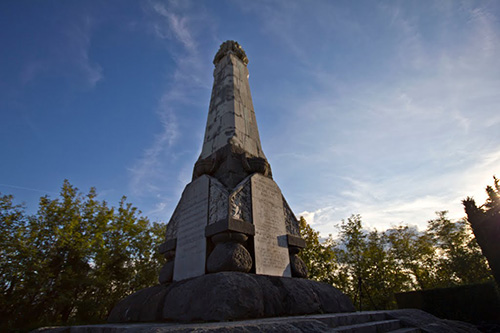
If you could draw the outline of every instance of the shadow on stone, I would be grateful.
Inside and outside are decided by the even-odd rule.
[[[356,311],[350,299],[335,288],[328,284],[302,279],[249,274],[234,272],[222,272],[198,277],[173,283],[167,286],[156,286],[142,290],[126,298],[115,307],[108,319],[110,323],[168,321],[184,322],[207,321],[226,321],[308,314],[347,312]]]

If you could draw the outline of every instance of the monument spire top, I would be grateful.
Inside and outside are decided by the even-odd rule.
[[[219,49],[217,53],[214,58],[213,62],[216,67],[220,60],[228,54],[233,54],[237,56],[246,66],[249,62],[245,52],[239,43],[235,41],[231,40],[227,40],[227,41],[221,44]]]
[[[221,44],[214,58],[214,79],[202,151],[193,171],[193,180],[204,174],[210,175],[216,178],[228,188],[232,189],[247,176],[255,172],[271,177],[270,167],[262,149],[248,80],[249,74],[247,66],[248,59],[244,50],[237,42],[229,40]]]

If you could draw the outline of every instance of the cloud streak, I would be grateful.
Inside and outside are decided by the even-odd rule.
[[[423,228],[436,210],[449,210],[452,217],[458,218],[464,215],[460,200],[469,195],[483,198],[484,187],[491,182],[491,176],[499,172],[498,135],[492,128],[499,118],[494,110],[500,101],[497,91],[500,86],[500,60],[492,56],[492,52],[498,53],[499,41],[494,17],[487,9],[480,7],[444,9],[453,11],[452,19],[459,14],[468,20],[468,26],[453,32],[455,22],[433,22],[432,36],[420,22],[425,12],[409,12],[397,7],[384,5],[378,12],[376,19],[388,23],[390,28],[384,38],[390,40],[394,52],[383,62],[393,65],[384,71],[376,71],[358,77],[354,70],[348,82],[339,81],[340,73],[333,67],[324,67],[319,71],[311,71],[309,78],[317,89],[312,93],[293,98],[283,109],[296,111],[273,131],[283,135],[287,142],[276,137],[267,153],[271,157],[278,153],[280,158],[272,162],[276,177],[282,177],[281,185],[291,204],[300,214],[307,216],[316,228],[324,234],[335,233],[334,225],[354,213],[362,214],[368,226],[384,229],[403,221]],[[370,30],[352,30],[351,38],[362,39],[363,34],[370,35]],[[312,52],[306,56],[312,63],[318,57]],[[280,34],[295,35],[293,29]],[[302,153],[298,157],[291,153],[299,149]]]
[[[206,23],[202,15],[194,13],[189,3],[180,4],[174,1],[166,2],[150,2],[146,10],[150,29],[157,39],[164,44],[175,64],[175,68],[168,76],[168,85],[159,100],[156,111],[162,127],[161,132],[157,134],[151,146],[145,149],[143,155],[130,169],[130,186],[135,195],[154,197],[155,207],[147,213],[151,216],[166,216],[173,209],[177,199],[189,179],[184,171],[169,169],[183,152],[179,150],[178,142],[187,140],[180,123],[185,121],[186,114],[181,111],[198,104],[195,95],[201,90],[210,88],[204,76],[206,67],[201,65],[198,40],[200,27]],[[178,177],[171,175],[178,173]],[[180,166],[175,164],[176,169]]]

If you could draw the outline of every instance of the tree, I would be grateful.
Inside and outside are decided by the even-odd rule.
[[[320,241],[319,232],[315,231],[306,221],[301,215],[299,222],[301,236],[306,242],[306,247],[302,249],[299,255],[306,265],[308,270],[308,278],[314,280],[336,285],[341,288],[342,283],[338,283],[343,279],[337,275],[338,271],[336,254],[333,249],[334,244],[331,235],[322,242]]]
[[[428,221],[427,234],[431,237],[435,246],[439,250],[439,255],[436,259],[436,279],[434,287],[446,287],[463,284],[468,284],[486,281],[491,277],[485,261],[475,240],[470,229],[464,220],[453,222],[448,218],[446,211],[436,212],[438,218]]]
[[[301,233],[307,245],[302,252],[302,257],[311,272],[311,278],[332,284],[351,297],[359,310],[378,309],[391,309],[397,306],[394,294],[400,292],[482,282],[488,280],[490,276],[483,257],[467,225],[463,220],[451,221],[444,212],[437,212],[437,218],[429,221],[427,230],[422,231],[406,226],[398,226],[381,233],[376,230],[365,230],[360,215],[353,215],[339,225],[339,239],[333,240],[331,236],[321,243],[319,233],[315,231],[301,218]]]
[[[0,224],[4,232],[0,239],[1,245],[0,274],[4,293],[0,301],[1,330],[23,327],[30,328],[45,325],[76,323],[89,323],[103,321],[116,302],[134,291],[155,284],[162,259],[155,251],[163,236],[163,228],[158,224],[152,224],[123,197],[117,208],[111,207],[104,201],[98,201],[96,191],[93,187],[86,196],[65,180],[59,198],[51,199],[47,196],[40,198],[38,213],[30,216],[25,214],[23,207],[14,205],[11,196],[0,197]]]
[[[486,187],[488,198],[482,206],[478,207],[473,198],[469,197],[462,201],[467,215],[467,220],[471,226],[477,241],[483,253],[487,260],[497,284],[500,286],[500,188],[499,179],[494,176],[494,185]]]
[[[432,240],[427,233],[418,232],[417,228],[412,228],[408,226],[399,226],[386,231],[387,238],[389,243],[389,250],[397,264],[399,274],[404,276],[401,286],[401,291],[407,291],[417,289],[424,289],[432,286],[434,267],[434,259],[435,249]]]
[[[340,226],[340,238],[337,249],[339,259],[343,269],[348,272],[350,285],[347,292],[358,306],[358,310],[367,309],[388,309],[396,307],[394,293],[400,291],[408,279],[405,275],[401,274],[398,264],[389,248],[389,241],[387,235],[376,230],[368,231],[363,228],[361,217],[360,215],[353,215],[345,221],[343,220]]]

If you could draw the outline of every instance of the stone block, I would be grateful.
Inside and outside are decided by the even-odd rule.
[[[210,225],[206,227],[205,232],[206,238],[216,234],[227,231],[239,232],[248,235],[255,235],[255,226],[248,222],[236,219],[228,218],[229,219],[222,220],[216,223]]]
[[[188,322],[191,321],[222,321],[264,317],[264,301],[263,292],[259,287],[259,283],[249,275],[241,273],[216,273],[193,279],[183,281],[175,286],[166,296],[163,311],[163,319]]]
[[[168,287],[159,285],[143,289],[129,296],[118,303],[111,312],[108,318],[108,322],[112,323],[129,322],[153,322],[161,319],[161,310],[163,307],[164,298],[168,290]]]
[[[208,222],[208,204],[210,180],[208,176],[205,175],[198,178],[188,185],[185,190],[179,204],[178,213],[178,219],[177,242],[174,271],[174,280],[176,281],[205,274],[206,248],[205,228]]]
[[[295,236],[288,234],[287,237],[288,246],[299,247],[297,248],[302,248],[306,247],[306,243],[305,240],[300,237]]]
[[[297,254],[291,254],[290,257],[290,262],[292,275],[293,277],[302,278],[306,278],[308,272],[306,264],[303,261]]]
[[[207,260],[207,269],[209,273],[228,271],[245,272],[249,272],[252,266],[252,260],[251,256],[245,247],[241,244],[237,242],[225,242],[217,244]]]
[[[176,248],[177,239],[169,239],[160,245],[158,251],[159,253],[163,254],[169,251],[175,250]]]
[[[275,182],[271,179],[259,174],[253,174],[251,178],[252,208],[253,223],[255,227],[254,245],[255,267],[256,273],[260,274],[291,277],[291,272],[288,249],[282,196],[281,192]]]

